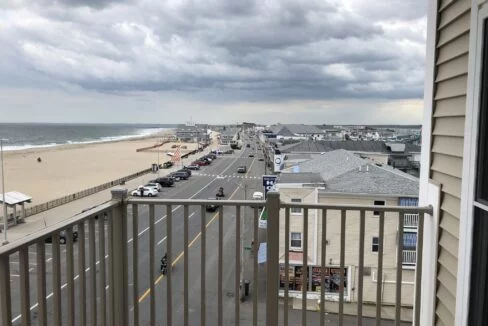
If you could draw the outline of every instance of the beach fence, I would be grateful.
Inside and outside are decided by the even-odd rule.
[[[168,141],[163,141],[163,142],[150,146],[137,149],[136,148],[136,152],[139,152],[148,150],[163,146],[165,144],[170,142]]]
[[[153,170],[150,168],[143,170],[121,178],[113,180],[97,186],[82,190],[78,192],[67,195],[38,205],[36,205],[26,209],[26,217],[37,214],[42,212],[65,204],[81,198],[85,197],[121,184],[133,179],[141,176],[151,172]],[[11,213],[8,220],[13,219],[13,215]]]
[[[33,206],[25,209],[25,217],[31,216],[45,211],[68,203],[110,188],[124,183],[128,181],[146,174],[152,172],[152,168],[148,168],[143,170],[121,178],[113,180],[97,186],[82,190],[78,192],[67,195],[44,203]],[[181,156],[183,159],[198,152],[198,150],[193,150]],[[8,215],[8,221],[14,221],[13,212]],[[208,145],[202,147],[206,148]],[[144,149],[138,149],[139,151]]]

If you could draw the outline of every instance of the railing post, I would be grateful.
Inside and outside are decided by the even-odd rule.
[[[273,191],[269,191],[266,196],[267,197],[266,208],[268,213],[267,230],[267,262],[266,260],[267,267],[266,298],[266,326],[278,326],[278,302],[279,268],[279,224],[280,202],[280,197],[279,192]],[[254,280],[255,284],[258,280]]]
[[[120,203],[112,207],[112,234],[113,256],[108,258],[112,261],[111,275],[110,275],[113,294],[113,301],[111,306],[114,325],[128,325],[128,275],[127,240],[127,204],[126,200],[128,191],[122,187],[111,191],[112,196],[112,200]]]

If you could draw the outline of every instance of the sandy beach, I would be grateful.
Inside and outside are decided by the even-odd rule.
[[[159,147],[144,151],[136,152],[137,149],[151,146],[161,143],[161,135],[149,138],[128,140],[104,143],[71,145],[65,145],[57,147],[4,152],[5,182],[6,191],[19,191],[32,197],[32,203],[25,206],[28,207],[39,204],[91,187],[99,185],[104,183],[151,167],[152,163],[158,162],[162,163],[172,158],[165,153],[176,151],[171,146],[178,143],[171,142]],[[188,148],[180,150],[182,154],[197,148],[197,143],[180,143]],[[40,162],[36,161],[39,156],[43,160]],[[163,169],[161,175],[165,175]]]

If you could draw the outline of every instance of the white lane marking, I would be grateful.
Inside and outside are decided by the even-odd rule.
[[[22,315],[18,315],[18,316],[13,319],[12,318],[12,323],[14,323],[21,318]],[[30,307],[30,309],[31,311],[38,307],[38,303],[37,303]],[[54,294],[52,291],[50,294],[46,296],[46,300],[51,298]],[[60,289],[62,290],[67,287],[67,283],[64,283],[61,287]],[[72,279],[75,281],[78,279],[79,279],[79,274]],[[90,267],[89,267],[85,269],[85,272],[88,272],[90,269]],[[100,260],[99,259],[96,263],[96,265],[99,265]],[[106,254],[105,259],[109,257]],[[13,274],[10,275],[15,276],[17,276],[17,275]],[[108,284],[106,287],[107,290],[108,286]],[[18,275],[18,276],[20,277],[20,275]]]
[[[157,245],[160,245],[161,244],[166,240],[167,236],[164,237],[164,238],[157,243]]]
[[[219,175],[213,175],[215,178],[208,183],[197,192],[193,195],[187,199],[192,199],[196,197],[198,194],[204,190],[217,179],[219,179]],[[149,230],[149,227],[147,227],[138,233],[138,238],[139,237]],[[158,219],[155,223],[155,224],[159,223],[167,217],[167,215],[165,215]],[[237,160],[237,158],[236,158],[233,163],[226,168],[222,173],[223,173],[229,169]],[[182,207],[182,205],[177,205],[172,211],[173,213],[178,209]],[[128,242],[129,243],[133,241],[133,238],[130,238]]]
[[[214,179],[206,185],[199,191],[188,199],[192,199],[201,192],[212,183],[217,179]],[[20,319],[22,315],[18,315],[12,320],[12,324],[13,323]],[[31,311],[38,307],[38,303],[37,303],[30,307]],[[138,236],[139,237],[145,232],[149,229],[149,227],[139,233]],[[52,291],[50,294],[46,296],[46,299],[50,299],[53,295]],[[61,286],[61,290],[65,288],[67,286],[67,282]],[[181,207],[181,204],[171,211],[174,211]],[[162,217],[154,224],[164,219],[166,215]],[[79,278],[79,274],[74,277],[74,280],[77,280]],[[225,169],[222,173],[224,172],[231,167],[232,164]],[[132,239],[133,238],[129,239],[128,243],[129,243],[134,240]],[[98,266],[99,262],[99,261],[95,262]],[[234,161],[234,164],[236,160],[237,162],[237,157]],[[16,276],[15,274],[11,274],[12,276]],[[104,257],[106,258],[109,256],[107,255]],[[49,258],[50,261],[53,258]],[[88,267],[86,271],[90,269]],[[106,286],[107,290],[108,286]]]

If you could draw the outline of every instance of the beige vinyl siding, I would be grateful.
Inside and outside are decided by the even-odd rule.
[[[449,43],[445,45],[438,49],[437,58],[437,63],[439,64],[453,59],[461,55],[468,53],[469,43],[469,33],[466,33]]]
[[[464,127],[465,117],[440,117],[436,118],[434,126],[433,135],[455,136],[459,137],[463,137],[464,133]]]
[[[465,96],[460,96],[460,97],[445,99],[447,100],[440,100],[436,102],[435,112],[434,113],[434,117],[462,116],[465,114],[466,100]]]
[[[463,138],[459,137],[452,137],[440,136],[436,135],[433,139],[433,143],[431,151],[433,153],[437,153],[454,156],[462,158],[463,150],[464,146],[463,142]]]
[[[459,37],[465,33],[469,32],[470,20],[470,12],[466,11],[465,13],[449,24],[442,28],[438,28],[438,34],[437,47],[440,47],[458,37]]]
[[[447,25],[452,23],[453,21],[457,19],[462,15],[468,10],[470,9],[470,0],[459,0],[454,2],[449,6],[442,10],[439,16],[438,28],[442,28]]]
[[[439,226],[438,227],[438,260],[436,304],[436,325],[453,325],[455,318],[454,314],[456,306],[456,286],[458,255],[459,223],[460,209],[463,144],[466,104],[469,39],[470,13],[470,0],[459,0],[455,1],[443,0],[438,2],[439,12],[437,23],[436,57],[433,112],[432,121],[432,139],[430,177],[442,185]]]
[[[448,155],[444,155],[436,153],[433,153],[431,158],[432,162],[431,169],[437,171],[441,172],[443,171],[453,176],[461,178],[462,174],[462,159],[458,157]]]

